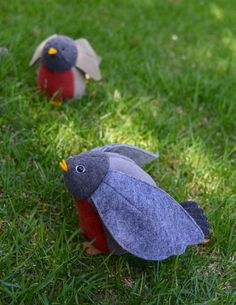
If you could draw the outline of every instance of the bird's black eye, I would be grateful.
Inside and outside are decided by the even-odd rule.
[[[85,172],[85,167],[82,165],[78,165],[77,167],[76,165],[76,170],[78,173],[82,173]]]

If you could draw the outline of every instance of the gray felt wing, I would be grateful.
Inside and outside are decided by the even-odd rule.
[[[104,152],[110,152],[117,153],[121,155],[123,155],[131,159],[137,163],[138,165],[142,167],[152,161],[159,157],[159,154],[146,151],[138,147],[126,144],[109,144],[111,145],[100,146],[102,147],[97,147],[91,151]]]
[[[78,53],[78,55],[76,63],[76,67],[78,68],[87,74],[92,78],[95,80],[100,80],[101,76],[99,66],[101,60],[100,58],[93,49],[90,44],[86,39],[82,38],[75,41],[77,47]]]
[[[121,247],[136,256],[149,260],[161,260],[173,255],[178,255],[184,253],[186,247],[189,245],[197,244],[204,239],[204,234],[200,228],[193,219],[172,197],[162,190],[137,179],[117,171],[109,171],[99,187],[91,197],[104,224],[113,237]]]
[[[57,34],[56,34],[49,36],[49,37],[40,43],[35,50],[32,58],[29,65],[31,66],[37,63],[40,58],[41,58],[43,49],[48,40],[49,40],[57,36]]]

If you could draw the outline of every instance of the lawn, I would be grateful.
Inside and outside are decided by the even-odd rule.
[[[107,305],[224,304],[236,304],[234,291],[235,255],[236,248],[233,229],[235,221],[236,157],[235,143],[236,137],[236,4],[234,0],[216,0],[212,1],[196,0],[110,0],[64,1],[8,0],[0,3],[0,45],[9,48],[9,54],[0,54],[0,246],[0,304],[88,305],[95,304]],[[61,171],[58,164],[62,158],[108,143],[129,143],[160,154],[160,158],[145,168],[158,184],[179,201],[194,199],[200,203],[209,218],[211,229],[210,242],[204,245],[189,247],[184,255],[157,262],[143,261],[130,255],[88,257],[81,246],[83,238],[79,236],[78,222],[73,200],[65,188]],[[89,82],[86,96],[59,107],[49,104],[47,98],[36,92],[36,69],[27,67],[35,48],[44,38],[54,33],[66,34],[74,38],[86,37],[102,58],[102,82]]]

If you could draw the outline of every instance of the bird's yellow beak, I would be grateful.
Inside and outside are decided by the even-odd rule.
[[[54,55],[57,54],[57,49],[52,47],[48,50],[48,54],[50,55]]]
[[[68,170],[68,166],[65,160],[63,159],[59,164],[61,168],[64,172],[67,172]]]

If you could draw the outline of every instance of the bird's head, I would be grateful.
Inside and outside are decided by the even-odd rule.
[[[101,183],[103,179],[107,173],[109,168],[109,160],[105,153],[97,153],[89,152],[69,157],[67,160],[63,160],[60,162],[60,166],[64,173],[64,177],[65,183],[70,193],[77,199],[88,199],[94,193]]]
[[[43,49],[42,56],[42,62],[46,67],[48,69],[51,71],[56,72],[64,72],[69,70],[75,65],[78,53],[76,45],[74,40],[66,36],[61,35],[57,35],[57,36],[52,38],[47,41]]]

